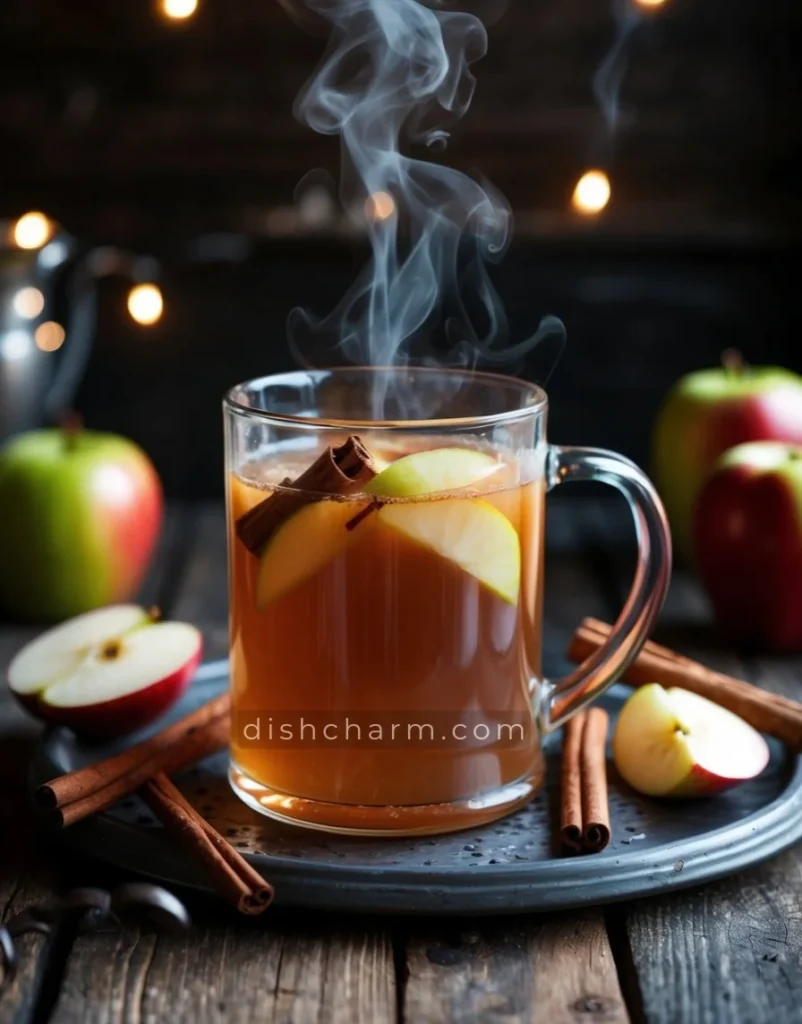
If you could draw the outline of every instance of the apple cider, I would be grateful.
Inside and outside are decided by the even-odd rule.
[[[232,783],[240,796],[263,813],[316,827],[359,832],[438,832],[480,824],[526,803],[541,782],[543,767],[533,706],[533,681],[541,678],[542,563],[545,487],[542,473],[527,473],[518,458],[439,442],[436,449],[375,452],[384,468],[363,493],[327,497],[303,506],[285,519],[256,554],[235,533],[238,520],[302,473],[318,452],[297,463],[251,462],[229,479],[232,736]]]

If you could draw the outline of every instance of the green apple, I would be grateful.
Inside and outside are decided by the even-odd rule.
[[[147,457],[133,442],[115,435],[79,430],[54,429],[31,432],[12,439],[0,452],[0,606],[13,615],[36,620],[61,620],[109,603],[125,601],[136,593],[152,556],[162,523],[163,501],[159,478]]]
[[[693,373],[681,379],[669,393],[658,415],[653,435],[652,454],[652,472],[667,511],[677,552],[688,561],[692,556],[691,524],[696,499],[710,469],[723,452],[741,443],[760,440],[775,440],[802,445],[802,377],[784,369],[773,367],[757,368],[744,366],[730,355],[725,366]]]
[[[501,471],[505,465],[490,454],[472,449],[452,447],[420,451],[397,459],[370,481],[364,490],[373,496],[402,498],[458,490],[478,483]]]
[[[521,560],[519,538],[510,520],[492,504],[477,498],[448,498],[440,500],[388,504],[379,511],[378,518],[382,524],[450,561],[478,580],[503,600],[511,604],[517,603],[520,586]]]

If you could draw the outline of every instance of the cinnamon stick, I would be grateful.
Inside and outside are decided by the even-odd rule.
[[[609,717],[602,708],[578,711],[564,726],[561,774],[561,839],[563,846],[573,851],[600,852],[608,845],[611,833],[610,828],[606,768],[606,741]]]
[[[66,827],[90,815],[104,810],[161,772],[173,773],[225,747],[228,742],[230,730],[230,696],[225,693],[140,743],[112,757],[59,777],[39,787],[34,794],[35,802],[49,814],[49,821],[57,826]]]
[[[802,752],[802,704],[788,698],[766,692],[747,682],[710,669],[673,651],[649,641],[622,677],[623,681],[635,686],[656,682],[668,687],[676,687],[688,690],[708,699],[733,712],[757,729],[782,741],[795,752]],[[608,639],[612,627],[595,619],[585,619],[571,641],[568,656],[573,662],[581,662],[600,648]]]
[[[141,788],[140,794],[148,805],[160,819],[165,827],[188,852],[204,864],[216,889],[243,914],[254,915],[262,913],[272,902],[274,889],[188,802],[164,773],[158,773]]]
[[[588,711],[582,734],[581,755],[581,789],[582,793],[583,847],[587,852],[601,852],[610,842],[610,824],[607,785],[606,762],[606,743],[609,721],[608,713],[597,706]]]
[[[259,555],[272,534],[288,517],[302,506],[320,500],[323,495],[346,495],[359,492],[376,474],[378,469],[369,452],[359,437],[352,435],[340,447],[329,447],[288,487],[275,491],[241,517],[236,524],[236,533],[241,542],[255,555]]]
[[[577,852],[581,849],[583,829],[581,779],[581,743],[587,714],[583,709],[571,717],[563,728],[563,737],[561,775],[561,841],[565,847]]]

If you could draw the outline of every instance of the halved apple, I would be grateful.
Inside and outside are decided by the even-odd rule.
[[[371,495],[382,497],[411,497],[455,490],[476,484],[503,470],[505,464],[486,452],[465,448],[450,447],[420,451],[397,459],[370,481],[364,490]]]
[[[520,586],[521,557],[519,539],[515,529],[507,517],[491,504],[476,498],[446,498],[439,500],[387,504],[379,512],[377,518],[385,526],[449,560],[477,579],[505,601],[511,604],[517,603]]]
[[[107,607],[80,615],[40,635],[17,654],[8,668],[8,683],[12,692],[29,711],[47,721],[71,726],[76,732],[105,737],[124,735],[154,720],[182,694],[190,682],[202,655],[202,636],[195,627],[185,623],[156,621],[146,610],[133,604]]]
[[[613,738],[614,762],[620,774],[633,788],[646,795],[669,797],[709,796],[759,775],[768,764],[770,753],[767,743],[759,733],[735,714],[696,694],[679,688],[666,689],[655,683],[638,688],[628,700],[619,714]]]
[[[345,550],[357,533],[347,529],[347,523],[354,518],[366,504],[355,501],[341,501],[323,500],[302,507],[288,518],[272,535],[261,554],[256,589],[257,610],[262,611],[272,601],[293,589],[314,575]],[[360,524],[360,536],[364,535],[366,524]]]

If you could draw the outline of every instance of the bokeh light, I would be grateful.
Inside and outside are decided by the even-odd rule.
[[[32,349],[31,337],[27,331],[23,330],[13,330],[8,332],[4,335],[0,335],[0,356],[10,362],[25,358]]]
[[[609,179],[603,171],[591,170],[582,175],[575,187],[572,198],[572,205],[577,212],[583,215],[596,215],[607,206],[611,195],[611,187]]]
[[[372,220],[386,220],[393,216],[396,210],[396,204],[394,198],[389,192],[383,191],[379,191],[370,195],[367,199],[365,205],[366,216]]]
[[[129,313],[133,320],[142,325],[148,326],[154,324],[160,320],[163,310],[163,298],[160,289],[154,284],[140,284],[132,288],[128,295],[127,306]]]
[[[635,2],[638,6],[645,7],[657,7],[663,5],[667,0],[635,0]]]
[[[175,20],[183,20],[189,18],[196,12],[198,5],[198,0],[161,0],[161,8],[163,13],[167,18]]]
[[[31,250],[40,248],[50,239],[52,232],[52,226],[50,221],[43,213],[36,211],[31,211],[20,217],[16,222],[13,228],[13,238],[16,245],[21,248]]]
[[[64,344],[66,333],[62,325],[54,321],[46,321],[38,326],[34,334],[34,338],[36,345],[41,351],[48,352],[52,352],[57,350]]]
[[[39,316],[43,310],[45,301],[42,292],[36,287],[31,286],[20,289],[14,296],[12,302],[13,309],[18,316],[27,319],[33,319]]]

